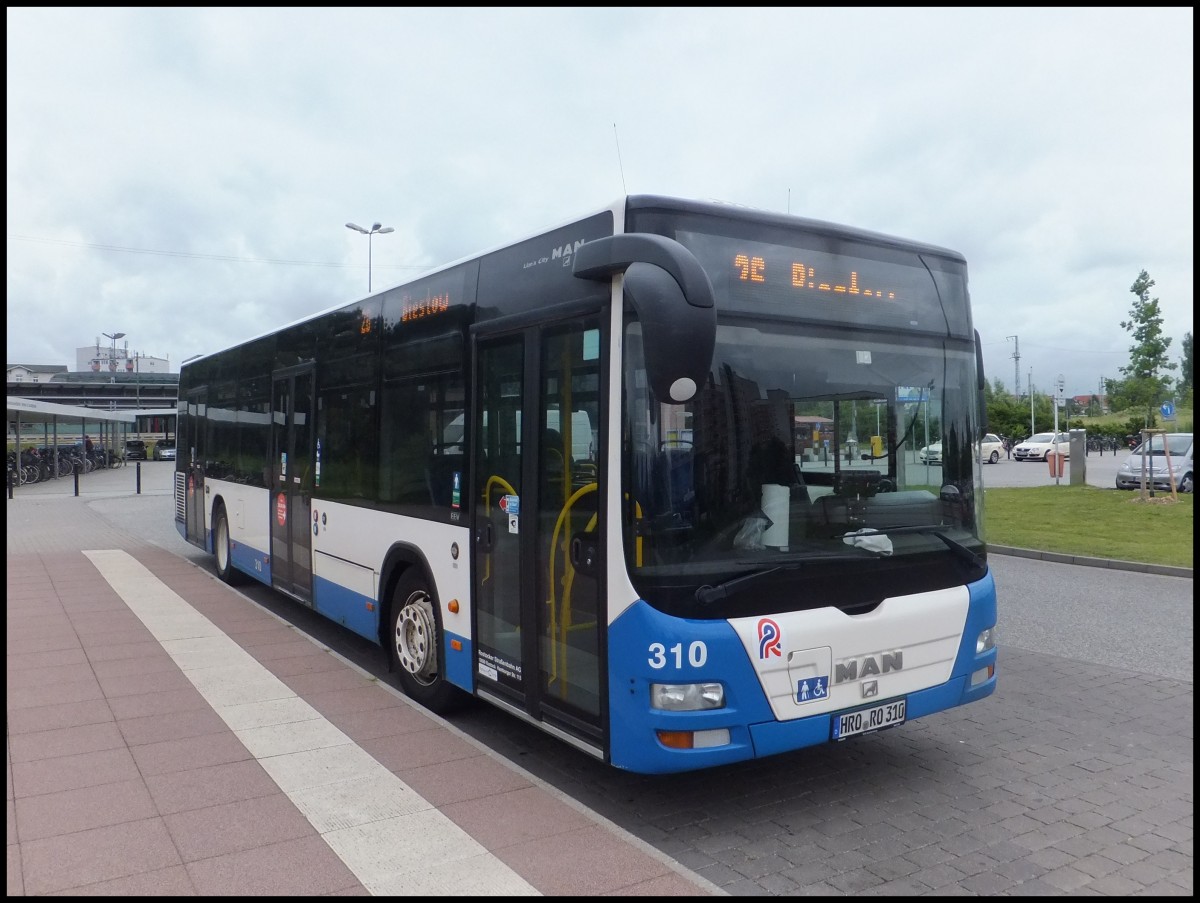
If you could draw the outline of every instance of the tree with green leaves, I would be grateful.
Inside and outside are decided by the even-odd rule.
[[[1130,348],[1130,360],[1128,365],[1120,369],[1125,378],[1121,380],[1106,380],[1106,388],[1117,409],[1133,409],[1142,414],[1145,428],[1153,427],[1156,422],[1156,410],[1163,401],[1169,398],[1172,380],[1168,373],[1178,367],[1168,359],[1167,354],[1171,339],[1163,336],[1161,311],[1158,298],[1149,298],[1149,290],[1156,284],[1143,269],[1130,289],[1136,298],[1130,310],[1129,319],[1121,322],[1122,328],[1133,335],[1134,343]]]
[[[1017,400],[1007,391],[1002,380],[996,377],[992,382],[985,385],[985,401],[987,408],[987,421],[984,425],[984,431],[994,432],[1007,437],[1022,435],[1028,431],[1029,417],[1029,403]]]

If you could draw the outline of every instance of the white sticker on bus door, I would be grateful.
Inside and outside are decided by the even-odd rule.
[[[511,534],[517,534],[519,531],[519,519],[520,501],[519,496],[512,494],[507,494],[500,499],[499,506],[508,516],[508,529]]]

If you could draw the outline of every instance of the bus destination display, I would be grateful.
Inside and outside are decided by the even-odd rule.
[[[961,293],[965,300],[965,280],[953,270],[959,264],[905,250],[882,247],[846,239],[833,240],[828,236],[812,236],[812,247],[806,246],[809,235],[797,233],[795,244],[760,242],[732,236],[682,230],[675,235],[696,257],[711,279],[720,310],[829,322],[848,322],[943,333],[948,325],[942,302]],[[954,330],[966,330],[967,323],[952,322]]]
[[[860,286],[858,270],[850,270],[848,274],[827,271],[823,268],[819,274],[817,268],[808,265],[802,260],[790,262],[790,286],[795,289],[880,299],[896,300],[895,289]],[[767,283],[767,260],[758,254],[734,253],[733,264],[738,279],[743,282]],[[773,282],[788,276],[789,265],[784,261],[775,267],[784,272],[771,275]]]

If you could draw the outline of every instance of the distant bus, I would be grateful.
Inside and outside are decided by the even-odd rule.
[[[614,767],[642,773],[676,772],[731,763],[868,734],[990,695],[995,687],[996,592],[986,559],[977,440],[982,435],[984,378],[962,255],[942,248],[793,216],[655,196],[629,196],[598,212],[277,329],[181,366],[174,514],[181,536],[212,553],[221,579],[254,578],[384,648],[402,690],[432,711],[445,712],[471,696],[488,701]],[[919,463],[916,452],[936,437],[943,444],[940,464]]]

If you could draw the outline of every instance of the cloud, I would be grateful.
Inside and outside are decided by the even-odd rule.
[[[1134,299],[1128,290],[1143,268],[1152,275],[1175,357],[1192,325],[1193,14],[1191,9],[534,9],[8,9],[8,361],[74,365],[74,350],[104,332],[125,331],[133,349],[177,363],[366,293],[367,247],[344,222],[383,222],[396,232],[369,240],[374,288],[603,207],[626,191],[718,199],[857,226],[950,247],[966,255],[988,374],[1012,384],[1014,335],[1020,339],[1022,377],[1046,386],[1061,371],[1072,394],[1088,392],[1127,361],[1130,338],[1120,327]]]

